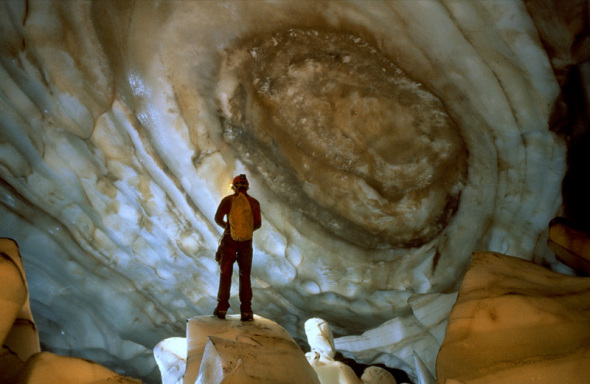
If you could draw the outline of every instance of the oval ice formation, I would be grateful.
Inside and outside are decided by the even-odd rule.
[[[267,187],[281,199],[332,234],[360,246],[372,248],[420,246],[437,236],[452,217],[457,208],[466,173],[468,153],[461,135],[438,98],[405,74],[365,41],[351,34],[293,29],[269,35],[256,36],[239,42],[225,51],[217,94],[223,119],[224,139],[232,145],[240,159],[260,173]]]

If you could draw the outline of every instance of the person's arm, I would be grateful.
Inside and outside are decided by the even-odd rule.
[[[228,225],[228,224],[224,219],[224,217],[228,214],[231,207],[231,196],[226,196],[220,203],[215,214],[214,219],[217,225],[218,225],[222,228],[226,229]]]
[[[255,199],[251,197],[250,203],[251,201],[251,206],[253,217],[253,230],[258,230],[261,226],[261,217],[260,206],[259,202]]]

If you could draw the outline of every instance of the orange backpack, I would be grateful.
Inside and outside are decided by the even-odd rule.
[[[233,199],[230,211],[228,217],[230,228],[230,233],[233,240],[238,241],[244,241],[252,239],[253,235],[253,216],[250,204],[246,196],[242,193],[238,193]]]

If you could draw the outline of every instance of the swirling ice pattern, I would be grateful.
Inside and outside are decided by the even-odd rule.
[[[295,337],[303,340],[303,322],[311,316],[326,319],[338,335],[359,333],[396,317],[413,329],[410,343],[428,365],[432,365],[439,345],[414,304],[425,294],[429,302],[456,289],[473,250],[484,249],[531,258],[544,242],[538,238],[559,206],[559,183],[564,171],[564,146],[548,129],[549,114],[559,90],[545,52],[524,6],[516,2],[343,2],[179,2],[108,2],[10,1],[1,6],[0,190],[2,235],[18,240],[25,261],[34,314],[45,348],[95,360],[130,374],[158,381],[151,349],[159,340],[184,333],[184,319],[213,311],[218,276],[213,256],[219,233],[212,216],[234,173],[249,173],[253,193],[262,203],[264,225],[255,238],[254,284],[256,313],[278,321]],[[411,371],[410,363],[391,347],[389,363]],[[420,344],[412,344],[419,329],[423,330]]]

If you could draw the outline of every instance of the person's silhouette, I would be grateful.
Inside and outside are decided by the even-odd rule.
[[[253,321],[253,313],[251,305],[252,297],[252,291],[250,278],[253,252],[252,241],[253,232],[261,227],[260,203],[248,194],[249,184],[245,174],[234,177],[232,185],[233,194],[225,197],[221,200],[215,215],[215,222],[224,229],[216,258],[220,266],[220,280],[217,298],[217,306],[213,312],[217,318],[224,319],[230,306],[229,302],[232,276],[234,263],[237,261],[239,268],[239,290],[241,321]]]

